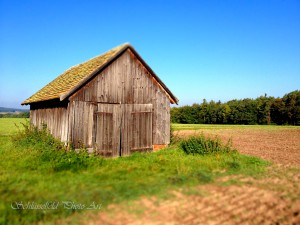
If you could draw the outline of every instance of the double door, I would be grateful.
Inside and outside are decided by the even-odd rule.
[[[147,151],[152,150],[153,146],[152,139],[152,104],[97,104],[97,109],[94,115],[93,141],[94,149],[100,154],[104,156],[113,156],[111,157],[129,155],[135,151]]]

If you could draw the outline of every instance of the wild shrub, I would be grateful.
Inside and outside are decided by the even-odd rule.
[[[40,129],[32,125],[28,122],[22,124],[23,128],[18,131],[16,135],[11,138],[15,146],[19,149],[33,149],[37,154],[37,160],[42,164],[48,165],[50,170],[55,171],[71,170],[74,171],[85,169],[90,166],[94,165],[94,162],[104,160],[100,157],[90,156],[84,148],[80,149],[78,152],[73,149],[67,149],[61,141],[53,137],[44,123]]]
[[[27,147],[28,146],[33,146],[37,148],[45,150],[46,149],[50,147],[53,151],[53,149],[57,150],[61,150],[65,149],[63,143],[59,140],[54,138],[49,132],[46,124],[42,124],[42,128],[39,129],[39,128],[31,124],[30,124],[28,120],[26,123],[21,123],[24,129],[19,129],[21,128],[16,125],[19,131],[13,136],[12,135],[12,140],[15,145]]]
[[[200,155],[216,153],[225,153],[234,152],[236,151],[232,146],[230,139],[226,145],[225,145],[217,138],[213,139],[208,137],[205,137],[204,135],[201,135],[197,136],[193,136],[187,139],[181,141],[181,147],[186,154],[200,154]]]

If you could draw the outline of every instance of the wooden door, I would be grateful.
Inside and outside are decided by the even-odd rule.
[[[121,105],[115,104],[98,104],[98,109],[94,117],[95,119],[94,146],[98,154],[105,156],[110,156],[114,157],[120,155],[120,125]]]
[[[148,151],[153,149],[153,145],[152,138],[153,137],[152,130],[152,104],[125,104],[123,109],[124,121],[122,125],[122,141],[121,145],[122,149],[122,155],[129,155],[135,151]]]
[[[94,114],[96,110],[96,105],[91,103],[80,101],[72,101],[71,103],[70,101],[69,116],[69,120],[70,128],[68,131],[68,139],[72,141],[74,149],[75,148],[80,148],[84,147],[91,148],[93,147],[94,139],[93,141],[94,125]]]
[[[152,104],[98,104],[98,110],[95,114],[95,148],[102,156],[112,156],[112,157],[129,155],[135,151],[148,151],[153,149],[152,136]]]

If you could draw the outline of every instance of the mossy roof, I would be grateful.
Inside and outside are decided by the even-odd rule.
[[[20,104],[24,105],[47,100],[58,99],[62,100],[69,96],[79,85],[81,85],[92,76],[95,74],[108,64],[129,47],[138,55],[132,47],[127,43],[126,43],[112,49],[109,51],[103,54],[93,58],[85,62],[79,64],[70,68],[60,75],[55,79],[37,92]],[[158,81],[170,96],[174,99],[173,102],[177,103],[178,100],[168,89],[156,75],[154,75]],[[149,68],[151,72],[155,73],[154,72]],[[146,65],[148,67],[146,63],[144,62]]]

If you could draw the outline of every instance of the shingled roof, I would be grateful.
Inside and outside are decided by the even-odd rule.
[[[87,61],[72,67],[63,73],[55,79],[33,95],[20,104],[25,105],[37,102],[49,100],[56,99],[64,100],[77,90],[79,86],[83,85],[89,79],[96,74],[121,54],[128,48],[130,48],[158,82],[166,92],[169,96],[172,103],[178,103],[178,100],[172,93],[143,60],[129,43],[125,43],[125,44],[118,46],[103,54],[93,58]]]

